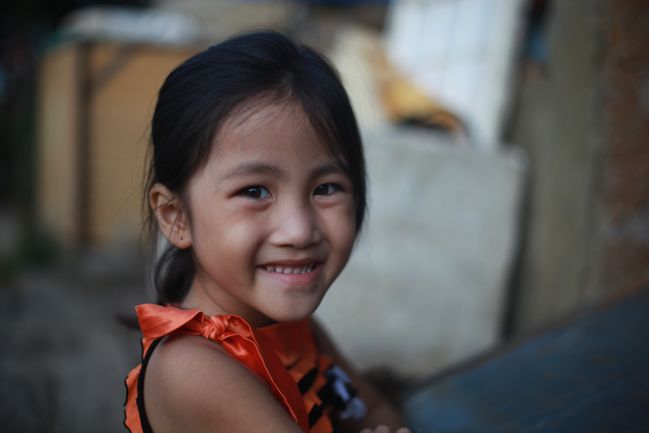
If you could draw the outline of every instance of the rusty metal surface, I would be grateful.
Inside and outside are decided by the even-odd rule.
[[[417,433],[496,433],[519,432],[559,433],[589,432],[637,433],[649,431],[649,291],[576,320],[568,325],[522,343],[511,349],[489,358],[467,370],[444,376],[419,388],[404,401],[405,417]]]

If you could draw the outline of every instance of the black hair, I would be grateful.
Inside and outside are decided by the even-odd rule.
[[[294,101],[300,104],[312,126],[323,143],[339,161],[353,185],[356,230],[360,232],[366,210],[366,173],[361,140],[356,121],[349,99],[337,74],[330,64],[313,49],[295,42],[283,34],[273,31],[258,31],[232,37],[193,56],[174,69],[160,88],[151,126],[151,144],[145,191],[145,197],[155,183],[161,183],[181,198],[189,180],[206,162],[214,137],[225,120],[238,108],[259,98],[269,102]],[[173,303],[182,301],[188,291],[194,277],[195,270],[191,249],[179,249],[169,244],[158,258],[153,270],[153,283],[160,303]],[[147,206],[147,221],[150,240],[155,244],[157,237],[157,228],[152,210]]]

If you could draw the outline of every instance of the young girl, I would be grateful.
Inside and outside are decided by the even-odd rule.
[[[186,60],[169,75],[160,90],[152,124],[152,150],[147,189],[152,224],[170,243],[156,265],[154,281],[161,305],[141,305],[136,308],[143,336],[143,362],[127,377],[126,425],[132,433],[208,432],[241,433],[328,433],[334,431],[389,433],[403,425],[394,409],[343,359],[311,316],[347,261],[363,221],[365,208],[365,170],[360,136],[348,98],[333,69],[314,51],[274,32],[258,32],[232,38]]]

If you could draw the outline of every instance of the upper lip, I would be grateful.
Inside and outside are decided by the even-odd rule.
[[[305,258],[301,259],[295,259],[277,260],[265,262],[259,266],[266,267],[272,266],[293,267],[299,267],[308,265],[312,263],[318,263],[322,261],[316,258],[315,258]]]

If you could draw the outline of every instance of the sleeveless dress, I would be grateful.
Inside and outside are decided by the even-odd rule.
[[[272,394],[301,429],[309,433],[333,433],[334,429],[331,415],[336,411],[340,418],[359,418],[365,415],[365,407],[353,390],[345,373],[331,362],[330,358],[318,351],[309,319],[297,322],[281,323],[255,329],[242,317],[235,315],[208,316],[197,310],[187,310],[174,307],[151,304],[143,304],[135,308],[142,333],[142,363],[130,371],[126,379],[127,393],[124,424],[131,433],[153,433],[146,417],[142,392],[146,367],[149,358],[162,338],[171,335],[192,335],[204,337],[219,345],[233,358],[245,366],[266,383]]]

